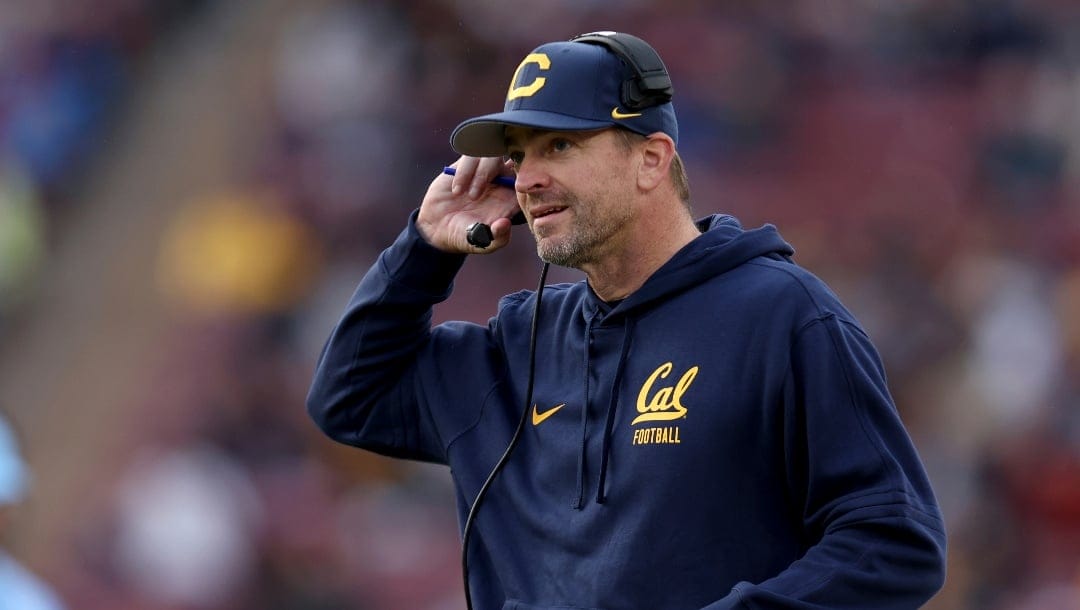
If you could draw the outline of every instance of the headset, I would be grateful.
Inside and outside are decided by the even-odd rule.
[[[603,46],[623,60],[634,71],[634,75],[623,83],[621,94],[622,104],[629,109],[638,110],[667,103],[673,98],[673,88],[669,74],[660,56],[647,42],[633,35],[608,31],[597,31],[574,36],[570,41]]]

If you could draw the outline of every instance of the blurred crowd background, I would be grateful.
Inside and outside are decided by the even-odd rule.
[[[449,132],[462,118],[500,109],[509,77],[524,54],[539,44],[602,28],[641,35],[660,51],[671,73],[696,214],[732,212],[748,227],[773,222],[797,249],[796,260],[828,281],[866,326],[883,356],[895,398],[929,471],[947,519],[950,540],[947,585],[929,609],[1080,609],[1080,5],[1069,0],[740,1],[562,0],[521,4],[465,0],[340,1],[16,0],[0,6],[0,413],[11,422],[32,475],[30,492],[4,523],[0,546],[48,583],[70,608],[170,610],[461,609],[456,517],[446,469],[388,460],[336,445],[316,431],[303,410],[307,384],[322,342],[365,269],[402,228],[434,175],[450,160]],[[540,267],[527,233],[497,256],[471,258],[438,318],[486,321],[502,293],[533,287]],[[553,281],[578,278],[562,270]]]

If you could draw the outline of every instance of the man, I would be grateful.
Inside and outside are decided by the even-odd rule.
[[[504,112],[470,119],[453,132],[456,175],[436,176],[405,230],[364,277],[320,358],[308,399],[309,413],[333,439],[384,454],[450,465],[462,521],[498,462],[501,468],[476,511],[467,545],[468,597],[479,608],[681,609],[686,608],[917,608],[942,586],[945,539],[942,520],[923,468],[892,403],[876,351],[856,320],[818,279],[792,262],[793,251],[772,226],[746,231],[730,216],[713,215],[695,223],[676,146],[678,131],[664,65],[646,43],[626,34],[598,33],[538,47],[523,60],[510,83]],[[521,208],[544,261],[583,270],[587,281],[507,296],[487,326],[451,322],[431,328],[431,307],[449,296],[453,279],[468,254],[496,252],[510,241],[511,216]],[[474,222],[490,224],[491,242],[485,249],[466,241]],[[517,176],[514,192],[489,183],[499,174]],[[538,306],[535,345],[530,347],[531,315]],[[499,460],[513,436],[512,454]]]

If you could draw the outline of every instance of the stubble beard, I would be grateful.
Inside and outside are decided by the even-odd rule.
[[[628,206],[603,206],[594,201],[585,201],[572,194],[568,194],[552,198],[573,211],[573,221],[565,234],[557,237],[547,237],[544,230],[538,230],[535,235],[538,255],[545,262],[569,268],[581,269],[585,265],[597,260],[604,244],[631,220],[631,212]],[[608,210],[606,216],[601,210]]]

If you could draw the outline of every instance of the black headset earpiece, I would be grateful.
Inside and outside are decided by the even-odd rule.
[[[673,89],[668,72],[658,53],[647,42],[631,34],[611,32],[591,32],[573,37],[569,41],[600,45],[617,55],[633,69],[635,75],[623,83],[622,92],[622,104],[628,109],[636,110],[659,105],[668,102],[672,99]]]

